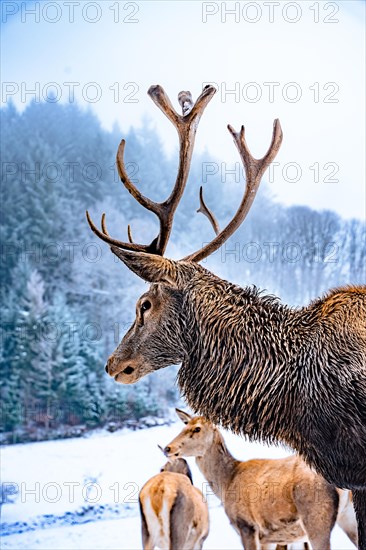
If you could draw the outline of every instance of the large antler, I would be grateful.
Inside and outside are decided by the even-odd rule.
[[[118,171],[121,179],[126,188],[130,193],[142,206],[156,214],[159,220],[160,228],[158,236],[148,245],[133,244],[129,227],[128,232],[129,242],[123,242],[112,238],[107,231],[105,221],[105,214],[103,214],[101,224],[102,230],[98,229],[92,221],[88,212],[86,214],[89,225],[96,235],[109,244],[119,248],[163,255],[167,245],[172,228],[174,213],[183,194],[189,173],[196,132],[200,118],[206,106],[217,90],[212,86],[206,86],[194,104],[190,92],[182,91],[178,96],[178,100],[181,106],[183,115],[179,115],[174,109],[167,95],[161,86],[157,85],[149,87],[148,94],[176,128],[179,137],[180,151],[178,172],[175,184],[171,194],[164,202],[158,203],[144,196],[131,181],[127,173],[124,162],[125,140],[121,141],[116,157]]]
[[[202,201],[202,187],[200,193],[200,200],[201,206],[199,211],[205,214],[209,219],[217,235],[213,240],[201,249],[185,257],[184,260],[198,262],[205,258],[221,247],[224,242],[230,237],[243,222],[250,209],[260,184],[261,179],[265,171],[276,155],[281,145],[283,135],[279,120],[275,119],[274,124],[272,139],[270,146],[265,156],[260,159],[255,159],[250,152],[245,139],[245,129],[243,125],[240,132],[236,132],[229,124],[228,129],[232,135],[242,160],[245,169],[246,179],[246,185],[244,195],[240,205],[234,217],[222,231],[218,233],[218,225],[212,213]]]

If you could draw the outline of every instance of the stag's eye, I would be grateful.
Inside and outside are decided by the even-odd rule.
[[[141,312],[143,313],[151,308],[151,302],[147,300],[145,300],[141,305]]]
[[[201,428],[200,427],[196,427],[193,431],[195,433],[197,433],[201,431]]]

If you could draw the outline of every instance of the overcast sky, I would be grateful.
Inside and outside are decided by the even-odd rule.
[[[176,94],[183,89],[190,89],[196,98],[205,82],[216,82],[220,89],[206,110],[198,131],[197,148],[201,152],[208,148],[229,170],[239,158],[226,128],[227,122],[238,128],[245,122],[248,142],[255,156],[264,154],[270,142],[273,119],[279,116],[283,128],[284,141],[272,172],[266,178],[275,197],[287,204],[305,204],[318,209],[331,208],[345,217],[365,218],[365,31],[365,5],[363,1],[312,2],[265,1],[237,2],[133,2],[101,1],[18,2],[2,0],[2,106],[11,98],[20,109],[33,97],[29,90],[36,90],[37,99],[55,94],[62,101],[75,101],[93,110],[108,130],[117,120],[123,133],[132,125],[141,126],[147,114],[159,132],[169,154],[174,154],[177,141],[174,129],[146,95],[149,85],[158,83],[164,86],[176,106]]]

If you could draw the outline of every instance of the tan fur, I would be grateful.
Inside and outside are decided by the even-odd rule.
[[[183,473],[177,473],[178,468],[173,467],[171,471],[163,471],[146,482],[140,492],[139,499],[142,524],[142,537],[144,550],[151,550],[155,548],[175,550],[197,550],[201,549],[204,541],[207,537],[209,529],[209,522],[207,505],[204,501],[202,493],[193,486],[188,476]],[[164,466],[163,470],[168,469]]]
[[[241,537],[245,550],[260,550],[271,544],[285,545],[295,542],[310,541],[312,548],[325,550],[330,548],[330,533],[336,521],[354,543],[357,543],[357,526],[352,504],[346,491],[337,490],[312,470],[297,455],[281,459],[259,459],[242,462],[234,459],[226,447],[223,437],[215,426],[202,417],[191,417],[182,411],[177,410],[178,415],[187,425],[177,437],[165,447],[165,453],[170,457],[195,456],[197,465],[208,481],[213,491],[221,500],[232,525]]]
[[[327,318],[332,315],[338,313],[342,314],[342,309],[346,308],[350,308],[354,305],[354,301],[357,296],[366,296],[366,287],[348,285],[347,287],[334,289],[328,293],[328,295],[322,300],[322,304],[321,311],[323,317]],[[360,330],[364,327],[360,326]]]

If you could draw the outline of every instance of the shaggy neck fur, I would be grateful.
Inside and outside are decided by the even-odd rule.
[[[262,296],[255,288],[240,288],[205,271],[204,283],[200,272],[200,285],[193,280],[186,290],[182,318],[186,358],[178,374],[178,383],[193,410],[219,425],[250,437],[274,443],[280,441],[295,448],[331,482],[347,487],[350,483],[346,473],[340,480],[339,461],[343,461],[342,470],[351,472],[354,480],[355,457],[363,456],[366,445],[366,392],[365,353],[353,344],[360,335],[348,332],[347,300],[338,298],[337,292],[302,309],[295,310],[285,307],[275,298]],[[357,477],[359,486],[366,485],[366,462],[364,458]],[[366,289],[360,290],[360,303],[365,306]],[[319,438],[324,449],[325,460],[319,454]],[[329,456],[333,452],[334,463],[329,469]],[[365,311],[360,304],[359,314]],[[359,375],[363,368],[363,378]]]

